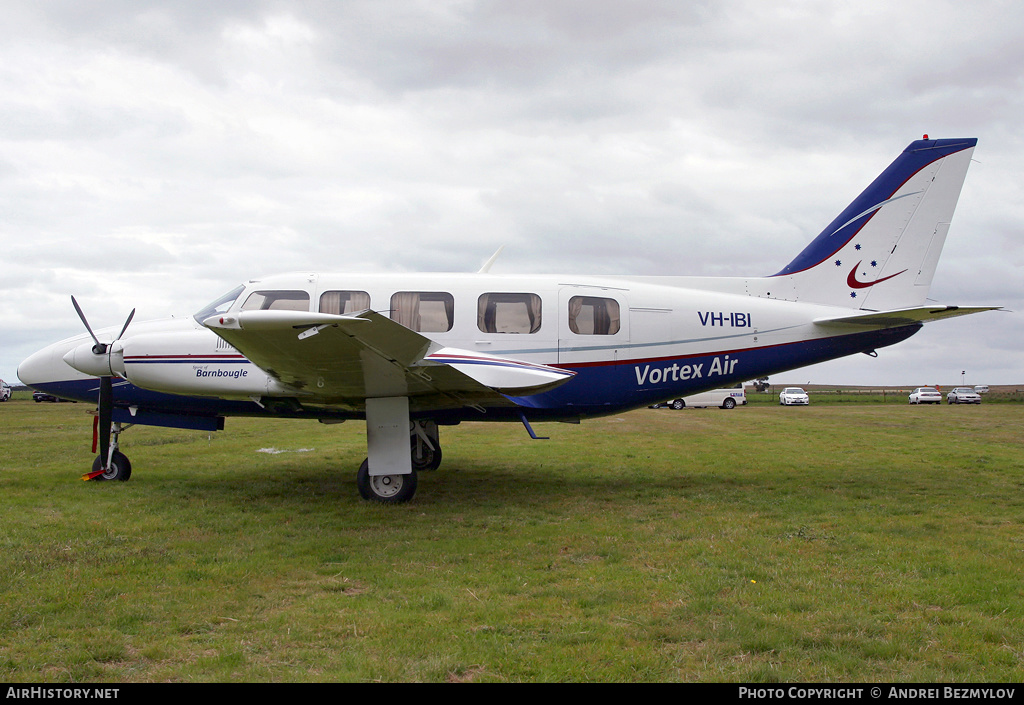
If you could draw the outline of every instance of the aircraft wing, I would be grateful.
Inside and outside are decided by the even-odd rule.
[[[814,323],[820,325],[859,325],[875,327],[894,327],[955,317],[991,310],[997,310],[1001,308],[996,306],[922,306],[908,308],[874,312],[863,312],[833,317],[825,317],[814,319]]]
[[[342,315],[267,310],[215,315],[202,322],[252,362],[302,397],[314,397],[315,402],[360,407],[367,397],[409,396],[411,409],[493,405],[516,406],[507,396],[527,396],[549,390],[567,381],[575,374],[564,370],[503,357],[448,348],[373,311]]]

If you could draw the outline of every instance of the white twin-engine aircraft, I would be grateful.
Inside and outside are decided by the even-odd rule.
[[[438,426],[468,421],[520,421],[534,438],[531,421],[577,422],[857,353],[870,353],[916,334],[923,322],[999,308],[928,305],[926,298],[977,139],[931,139],[914,142],[789,264],[773,276],[749,278],[661,277],[499,276],[484,270],[476,274],[291,274],[251,281],[232,290],[191,317],[131,324],[94,332],[72,298],[88,333],[50,345],[22,362],[17,373],[25,384],[60,397],[98,403],[94,437],[101,449],[86,479],[128,479],[132,466],[118,448],[120,432],[131,423],[219,431],[226,416],[305,418],[328,422],[365,418],[368,454],[356,477],[363,498],[393,503],[410,500],[416,489],[418,471],[437,469],[441,459]]]

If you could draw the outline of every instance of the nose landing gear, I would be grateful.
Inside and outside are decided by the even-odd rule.
[[[93,460],[92,471],[82,476],[82,480],[89,480],[104,481],[108,480],[127,481],[131,475],[131,464],[127,457],[118,450],[120,433],[128,428],[120,423],[111,423],[109,446],[106,455],[102,452]],[[100,419],[98,414],[94,420],[94,430],[93,453],[96,449]]]

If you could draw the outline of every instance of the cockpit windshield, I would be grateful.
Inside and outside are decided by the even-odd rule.
[[[193,316],[196,321],[202,324],[203,321],[211,316],[227,312],[243,291],[246,285],[239,285],[239,286],[218,298],[204,307]]]

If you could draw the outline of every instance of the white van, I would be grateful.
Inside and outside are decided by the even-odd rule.
[[[747,405],[747,399],[743,387],[726,389],[717,389],[681,398],[677,398],[665,404],[673,409],[713,407],[719,407],[725,409],[731,409],[739,405]]]
[[[978,385],[974,387],[974,391],[979,394],[985,394],[989,392],[989,389],[988,385]]]

